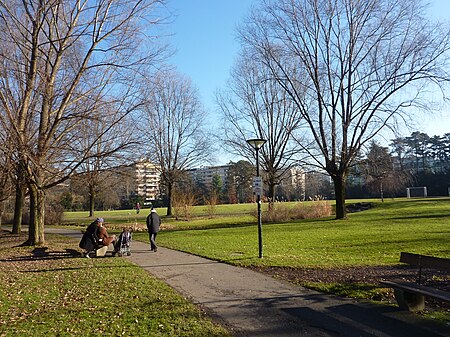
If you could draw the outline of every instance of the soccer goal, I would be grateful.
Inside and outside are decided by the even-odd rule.
[[[407,187],[406,190],[407,194],[407,198],[422,197],[427,197],[427,187],[425,186],[421,187]]]

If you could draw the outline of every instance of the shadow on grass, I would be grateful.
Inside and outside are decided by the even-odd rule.
[[[443,218],[447,219],[449,218],[449,214],[444,213],[440,214],[435,214],[431,213],[433,214],[426,214],[414,215],[406,216],[408,215],[397,217],[391,217],[389,218],[393,220],[412,219],[431,219],[435,218],[438,219],[440,218],[445,219]]]
[[[238,228],[254,226],[256,225],[256,220],[255,218],[255,222],[242,223],[238,223],[226,224],[220,223],[204,225],[199,225],[194,223],[191,227],[191,225],[181,226],[183,227],[166,228],[165,227],[164,232],[174,232],[192,230],[207,230],[212,229],[233,228]]]
[[[92,266],[81,266],[77,267],[58,268],[46,269],[36,269],[19,271],[22,273],[43,273],[52,272],[71,271],[87,269],[92,269]],[[135,266],[131,265],[126,265],[128,266],[123,265],[117,266],[106,265],[104,266],[95,266],[95,269],[108,269],[108,270],[112,268],[136,268]]]
[[[33,255],[23,256],[10,259],[0,259],[0,262],[9,262],[32,261],[53,260],[57,260],[73,258],[78,258],[82,256],[82,253],[74,249],[65,249],[65,251],[61,251],[49,252],[47,247],[39,247],[32,250]]]

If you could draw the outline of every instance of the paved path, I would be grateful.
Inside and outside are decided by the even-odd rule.
[[[308,336],[327,337],[335,336],[358,337],[374,336],[385,337],[421,337],[450,336],[450,326],[440,325],[394,307],[376,305],[329,296],[287,283],[247,269],[236,267],[177,251],[159,247],[157,253],[151,252],[149,244],[133,241],[131,249],[132,255],[126,258],[145,269],[151,274],[167,283],[193,302],[201,306],[210,314],[231,330],[234,336],[261,337]],[[63,233],[78,238],[81,234],[67,231]]]

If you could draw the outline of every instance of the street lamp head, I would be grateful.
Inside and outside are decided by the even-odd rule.
[[[266,140],[264,139],[249,139],[245,141],[255,149],[255,150],[259,150],[266,142]]]

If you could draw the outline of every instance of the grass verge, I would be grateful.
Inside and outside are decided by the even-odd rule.
[[[292,281],[292,278],[283,278],[292,270],[320,270],[318,278],[296,278],[296,283],[320,291],[347,297],[393,302],[393,289],[381,288],[378,281],[389,275],[379,274],[371,278],[364,276],[364,271],[382,270],[399,267],[400,252],[404,251],[446,258],[450,258],[450,198],[428,198],[426,199],[410,199],[388,200],[384,202],[372,201],[373,208],[362,212],[349,214],[347,220],[335,220],[331,217],[319,219],[311,219],[272,224],[263,223],[263,258],[259,260],[256,222],[243,226],[238,223],[234,227],[228,222],[226,226],[214,228],[208,227],[205,222],[190,221],[190,230],[181,225],[178,230],[175,226],[169,231],[162,231],[158,238],[159,243],[164,246],[235,265],[263,269],[269,267],[283,268],[288,271],[278,277]],[[450,322],[450,312],[447,306],[441,309],[438,304],[437,309],[425,312],[429,316],[439,317],[445,321]],[[360,275],[356,277],[343,277],[338,280],[327,276],[331,271],[342,270],[347,276],[351,276],[358,268]],[[148,240],[145,234],[136,234],[135,239]],[[449,285],[448,280],[442,282],[445,288]]]
[[[152,277],[142,269],[121,258],[104,258],[92,259],[80,258],[77,251],[73,250],[74,245],[73,240],[55,235],[46,235],[47,248],[20,247],[17,245],[25,241],[25,237],[14,236],[3,231],[0,235],[0,304],[0,336],[177,336],[230,336],[225,329],[209,320],[202,311],[179,295],[171,288]]]

